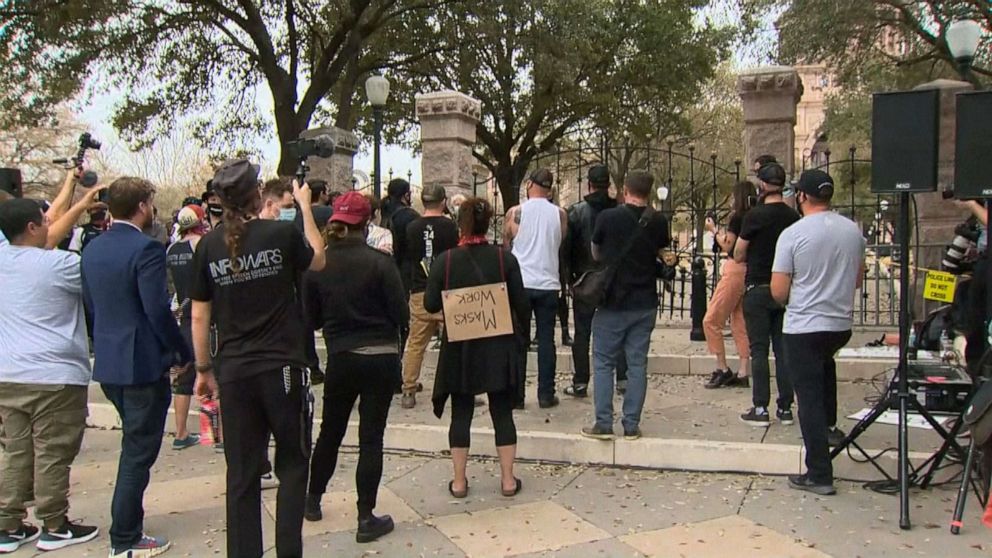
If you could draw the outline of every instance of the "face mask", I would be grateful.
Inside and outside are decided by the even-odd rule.
[[[290,208],[279,208],[279,214],[276,220],[283,221],[294,221],[296,217],[297,213],[297,209],[294,207]]]
[[[210,215],[217,217],[222,217],[223,213],[223,207],[218,204],[207,204],[207,210]]]
[[[90,221],[95,224],[103,222],[106,218],[106,211],[98,211],[90,214]]]

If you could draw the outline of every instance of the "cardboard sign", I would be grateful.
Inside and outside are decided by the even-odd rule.
[[[924,288],[924,299],[947,303],[953,303],[956,284],[956,276],[949,273],[932,270],[927,270]]]
[[[493,283],[479,286],[442,291],[442,297],[445,327],[449,341],[463,341],[512,334],[513,329],[506,283]]]

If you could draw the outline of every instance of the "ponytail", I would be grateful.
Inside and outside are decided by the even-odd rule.
[[[222,222],[224,226],[224,239],[227,247],[232,269],[234,273],[240,273],[242,270],[242,263],[239,257],[243,246],[243,241],[246,230],[245,215],[242,210],[227,206],[225,206],[222,218]]]
[[[487,200],[475,197],[470,197],[463,202],[459,207],[458,214],[458,223],[460,232],[462,236],[474,236],[483,235],[488,232],[493,214],[492,206]]]

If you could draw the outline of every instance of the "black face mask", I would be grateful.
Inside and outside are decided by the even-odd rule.
[[[207,210],[210,215],[217,217],[221,217],[223,214],[223,206],[216,204],[207,204]]]
[[[106,211],[97,211],[90,214],[90,221],[96,223],[102,223],[106,218]]]

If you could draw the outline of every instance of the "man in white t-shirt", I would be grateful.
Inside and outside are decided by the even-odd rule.
[[[800,425],[806,449],[807,474],[788,477],[790,487],[823,495],[835,494],[829,448],[845,438],[836,427],[837,409],[836,366],[834,356],[851,338],[855,294],[862,284],[865,241],[857,224],[830,210],[830,200],[834,192],[833,179],[823,171],[809,170],[803,172],[795,186],[797,206],[803,218],[783,231],[778,240],[772,269],[771,292],[776,301],[786,306],[782,341],[787,368],[791,373],[798,404]]]
[[[538,348],[538,402],[540,408],[549,408],[560,404],[555,392],[556,352],[554,341],[555,320],[558,308],[558,295],[561,289],[559,265],[559,252],[567,227],[567,216],[564,210],[550,202],[554,180],[552,173],[546,169],[538,169],[529,176],[527,191],[528,199],[523,203],[510,209],[506,215],[504,227],[504,244],[512,247],[512,252],[519,262],[524,285],[536,322],[536,333]],[[523,408],[525,379],[521,376],[518,380],[518,393],[517,408]],[[520,324],[528,338],[530,333],[530,315]],[[519,374],[525,377],[526,363],[522,362]]]
[[[0,248],[0,281],[5,293],[0,299],[0,416],[3,426],[0,433],[4,456],[0,477],[0,553],[12,552],[35,539],[40,550],[55,550],[94,539],[98,534],[97,528],[68,522],[69,469],[80,449],[87,413],[87,389],[91,376],[86,327],[83,310],[80,259],[75,253],[45,249],[49,241],[49,223],[36,200],[16,199],[0,203],[0,230],[10,243]],[[41,530],[23,522],[27,515],[26,502],[33,492],[37,518],[43,523]],[[63,217],[73,222],[95,198],[95,189]]]

